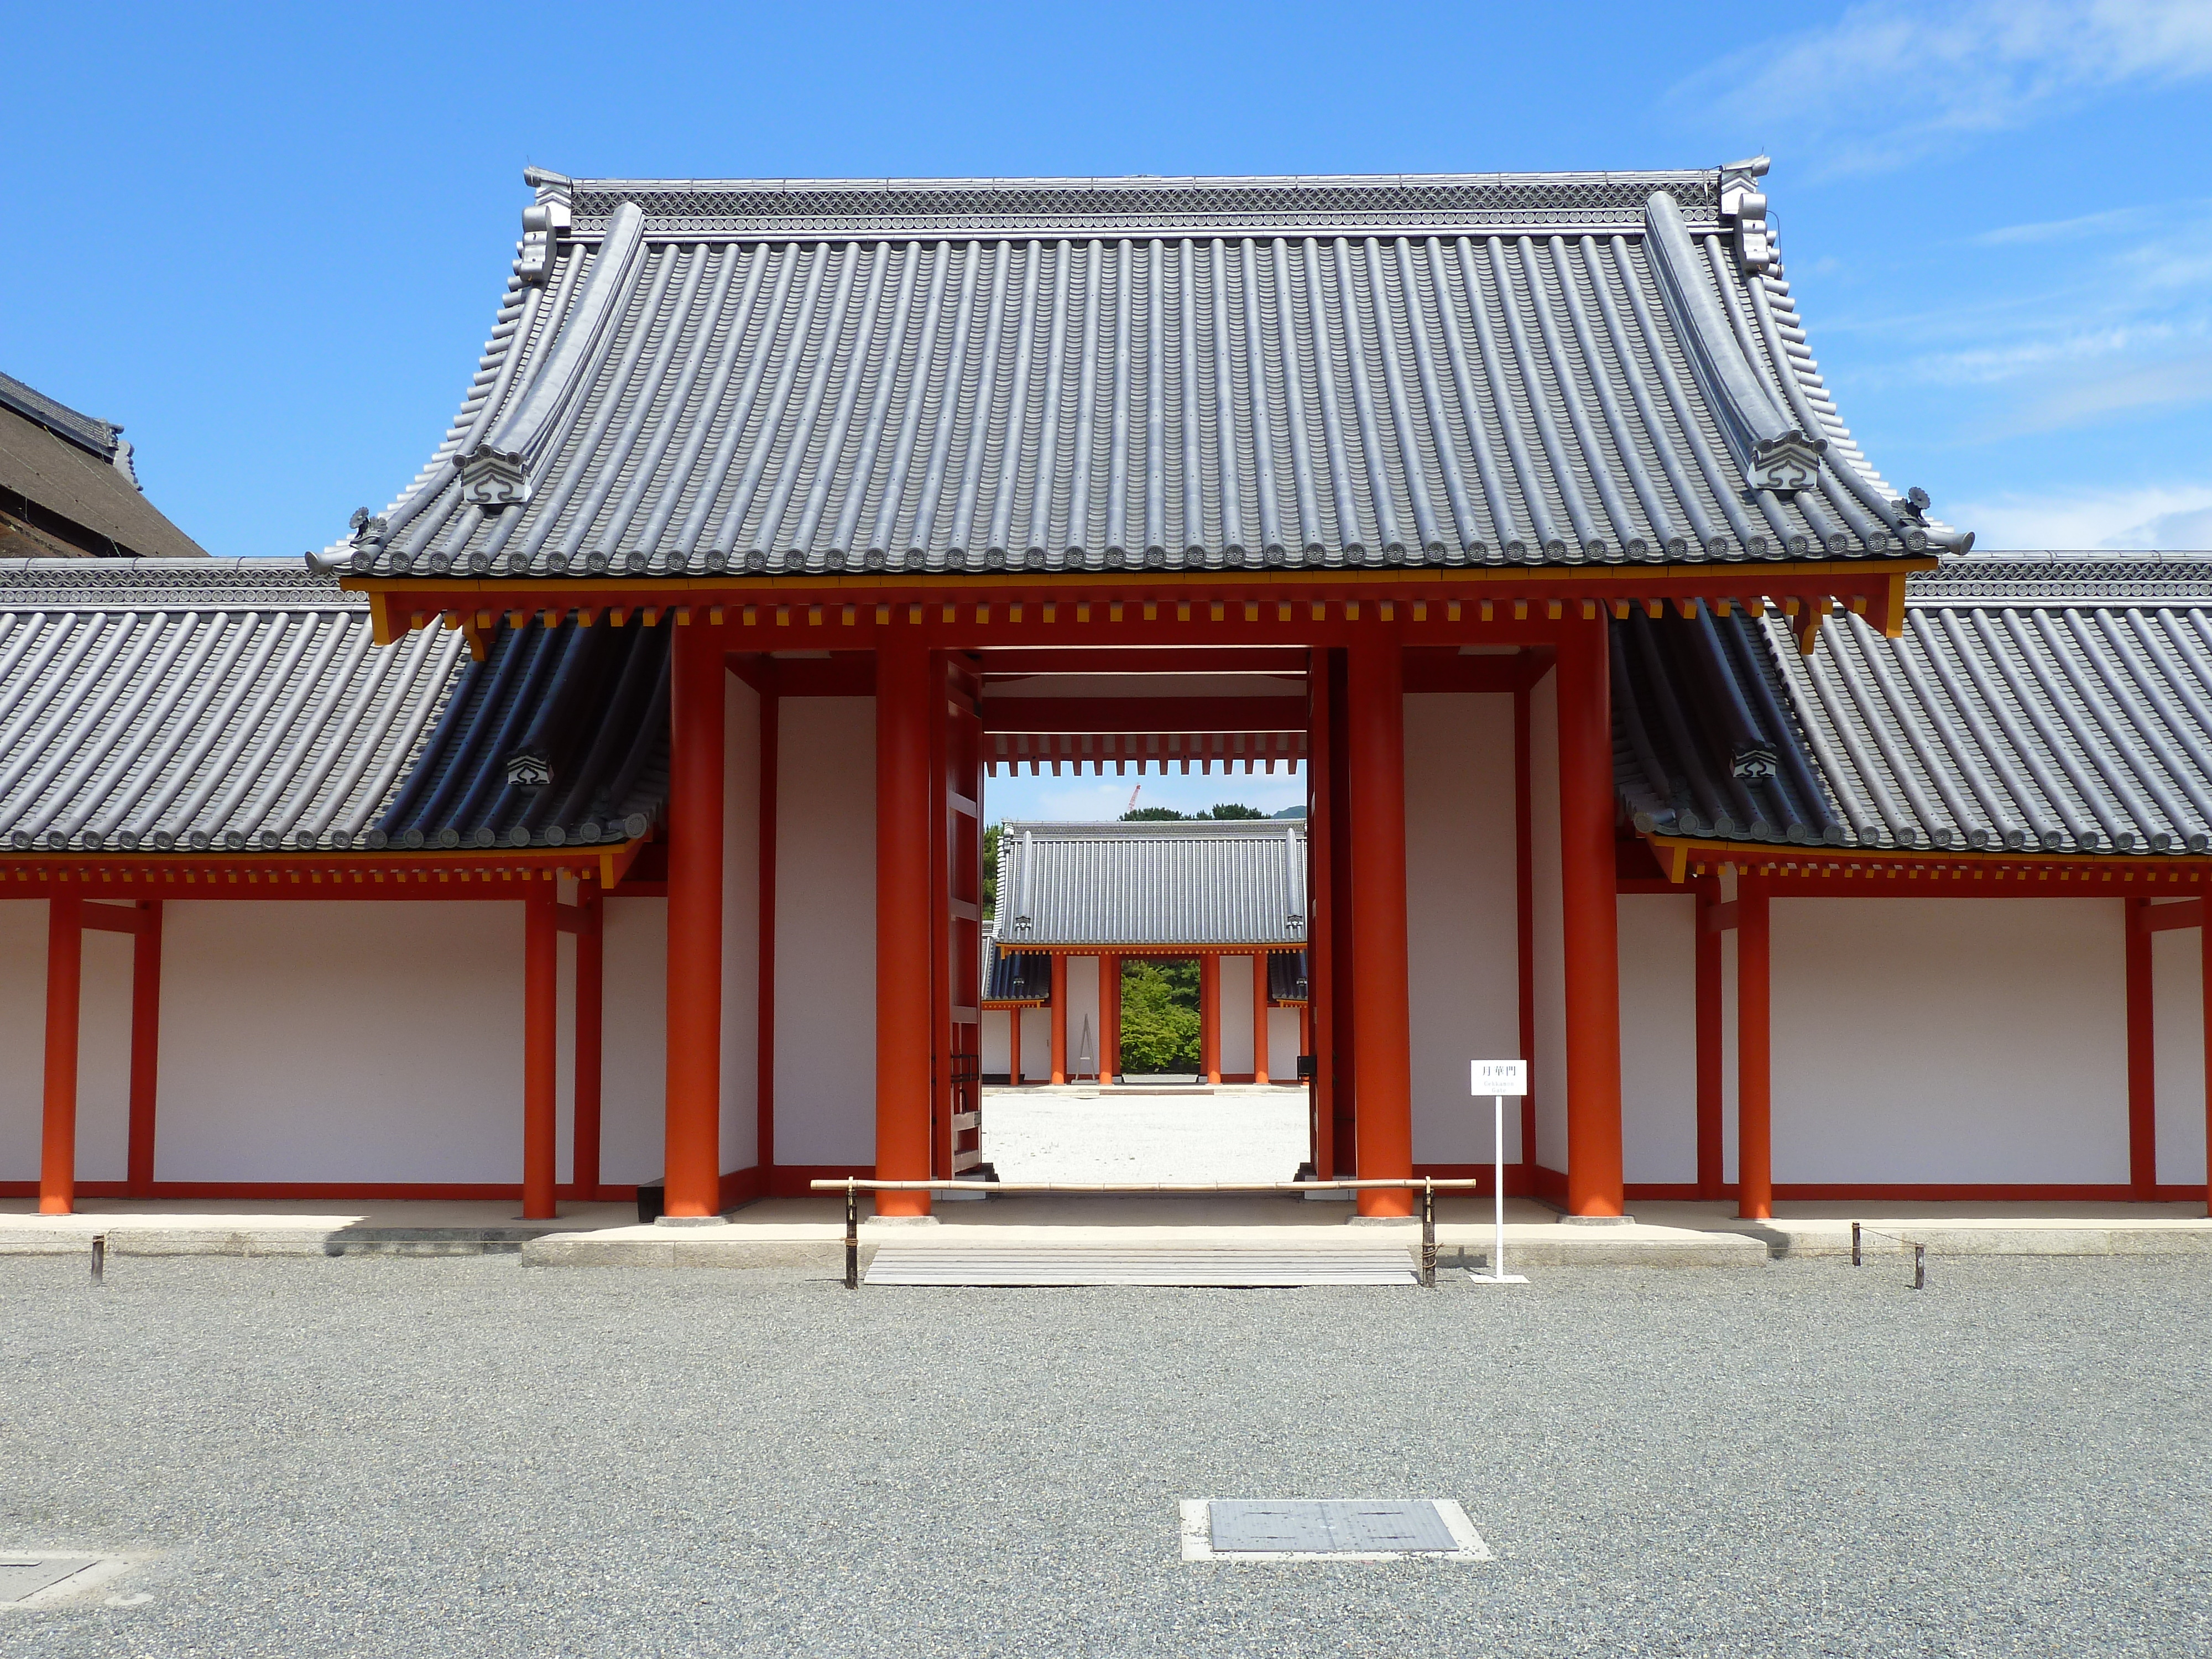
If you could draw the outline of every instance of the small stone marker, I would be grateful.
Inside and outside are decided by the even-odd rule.
[[[98,1557],[66,1557],[36,1559],[0,1553],[0,1604],[21,1601],[100,1562]]]
[[[1264,1562],[1325,1560],[1386,1562],[1412,1557],[1461,1561],[1487,1561],[1491,1555],[1459,1504],[1446,1499],[1334,1499],[1305,1500],[1216,1499],[1187,1500],[1182,1504],[1184,1559]]]

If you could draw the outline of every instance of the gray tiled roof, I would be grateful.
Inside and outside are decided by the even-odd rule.
[[[1882,848],[2176,854],[2212,851],[2212,556],[2059,555],[1965,557],[1910,583],[1904,636],[1891,641],[1848,614],[1828,619],[1814,656],[1802,658],[1780,618],[1631,623],[1614,672],[1617,689],[1641,633],[1735,639],[1724,663],[1738,697],[1686,649],[1666,672],[1688,715],[1670,734],[1645,672],[1616,701],[1617,779],[1639,827],[1664,832]],[[1772,802],[1754,823],[1740,810],[1723,823],[1699,809],[1691,761],[1724,789],[1731,750],[1753,740],[1777,750],[1780,777],[1748,785]],[[1760,681],[1780,692],[1781,721],[1759,706]],[[1747,739],[1727,735],[1746,712],[1757,730]]]
[[[1066,945],[1297,945],[1304,943],[1307,922],[1305,825],[1301,820],[1268,820],[1086,823],[1007,823],[1000,839],[997,933],[1001,948]]]
[[[20,560],[0,562],[0,843],[16,849],[178,851],[357,846],[443,702],[466,650],[459,634],[425,629],[386,649],[374,649],[366,602],[292,560]]]
[[[0,847],[52,851],[362,850],[580,845],[635,839],[658,817],[666,794],[667,628],[495,627],[482,662],[471,661],[461,632],[421,629],[382,649],[373,647],[368,601],[293,560],[0,560]]]
[[[431,462],[398,500],[328,556],[361,574],[788,573],[1302,568],[1726,560],[1899,554],[1962,539],[1904,502],[1860,454],[1823,386],[1753,189],[1753,172],[1207,180],[574,181],[537,172],[521,256],[460,412]],[[1747,489],[1754,471],[1797,453],[1811,487]]]

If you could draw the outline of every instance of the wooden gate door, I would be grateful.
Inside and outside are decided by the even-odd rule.
[[[982,683],[973,659],[957,653],[942,653],[932,681],[942,692],[942,718],[934,722],[933,915],[937,921],[933,1022],[936,1035],[933,1096],[933,1166],[937,1178],[991,1178],[981,1150],[981,1053],[983,737],[978,702]]]

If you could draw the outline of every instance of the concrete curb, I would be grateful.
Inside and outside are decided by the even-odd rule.
[[[245,1228],[177,1228],[121,1224],[106,1227],[87,1225],[48,1229],[0,1229],[0,1255],[87,1255],[94,1236],[104,1234],[110,1256],[223,1255],[303,1257],[362,1255],[427,1256],[516,1253],[541,1231],[529,1228],[404,1228],[386,1229]]]
[[[1869,1232],[1863,1248],[1870,1260],[1918,1243],[1938,1258],[1987,1255],[2050,1256],[2188,1255],[2212,1252],[2212,1224],[2189,1226],[2066,1226],[1896,1223]],[[1849,1228],[1810,1228],[1783,1224],[1747,1224],[1736,1231],[1763,1243],[1775,1258],[1849,1256],[1850,1247]]]

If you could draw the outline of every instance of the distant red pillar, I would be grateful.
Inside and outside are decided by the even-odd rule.
[[[1568,1210],[1578,1216],[1618,1216],[1624,1213],[1617,884],[1613,842],[1614,795],[1607,619],[1601,610],[1596,617],[1565,625],[1557,659],[1568,1161]]]
[[[1121,957],[1109,953],[1099,957],[1099,991],[1100,1020],[1098,1074],[1101,1084],[1110,1083],[1119,1075],[1121,967]]]
[[[1051,957],[1049,1022],[1050,1048],[1049,1082],[1057,1086],[1067,1082],[1068,1049],[1067,1016],[1067,957],[1055,952]]]
[[[1221,995],[1218,954],[1206,951],[1200,957],[1200,1069],[1205,1084],[1217,1086],[1220,1081],[1219,1042],[1221,1020]]]
[[[1747,871],[1739,881],[1737,907],[1739,1214],[1745,1218],[1766,1219],[1772,1217],[1770,958],[1770,911],[1767,878],[1764,873]]]
[[[2128,1130],[2130,1196],[2136,1201],[2152,1201],[2156,1195],[2155,1073],[2153,941],[2147,926],[2148,899],[2131,897],[2123,901]]]
[[[1694,961],[1695,1134],[1698,1194],[1701,1200],[1716,1200],[1724,1197],[1723,1136],[1723,1098],[1725,1070],[1723,988],[1723,937],[1714,924],[1717,900],[1711,878],[1699,878],[1696,888]]]
[[[1352,994],[1358,1170],[1361,1179],[1401,1177],[1411,1175],[1410,1019],[1405,816],[1402,654],[1395,635],[1356,637],[1347,652],[1346,718],[1342,735],[1349,800],[1352,960]],[[1413,1212],[1411,1189],[1362,1189],[1358,1196],[1359,1214],[1405,1217]]]
[[[533,880],[525,898],[523,1120],[523,1218],[530,1220],[555,1217],[558,937],[557,885],[550,880]]]
[[[2206,1195],[2208,1213],[2212,1215],[2212,885],[2200,889],[2200,958],[2202,965],[2202,992],[2203,1012],[2203,1047],[2206,1088],[2207,1140]]]
[[[603,1085],[604,969],[604,901],[596,883],[586,883],[579,889],[579,903],[585,915],[575,937],[572,1151],[572,1182],[579,1197],[588,1202],[597,1198],[600,1178]]]
[[[720,631],[693,624],[677,628],[672,638],[670,723],[671,741],[666,934],[665,1214],[672,1218],[714,1216],[720,1212],[720,1122],[724,820],[725,672]]]
[[[1253,1080],[1255,1085],[1267,1085],[1269,1073],[1267,971],[1269,958],[1265,953],[1256,951],[1252,955],[1251,1000],[1252,1040],[1254,1058]]]
[[[944,690],[931,684],[931,656],[919,631],[893,628],[880,634],[877,653],[876,721],[877,738],[876,1175],[882,1180],[927,1180],[932,1176],[931,1109],[933,1084],[932,1010],[938,975],[933,971],[932,935],[932,722],[943,720]],[[890,1217],[929,1214],[931,1196],[924,1191],[877,1194],[876,1213]]]
[[[134,1197],[150,1195],[155,1178],[158,1101],[160,1006],[161,977],[163,901],[155,900],[138,902],[138,927],[133,939],[132,1005],[129,1090],[126,1193]]]
[[[40,1214],[66,1215],[73,1212],[74,1202],[82,944],[82,900],[55,894],[49,900]]]

